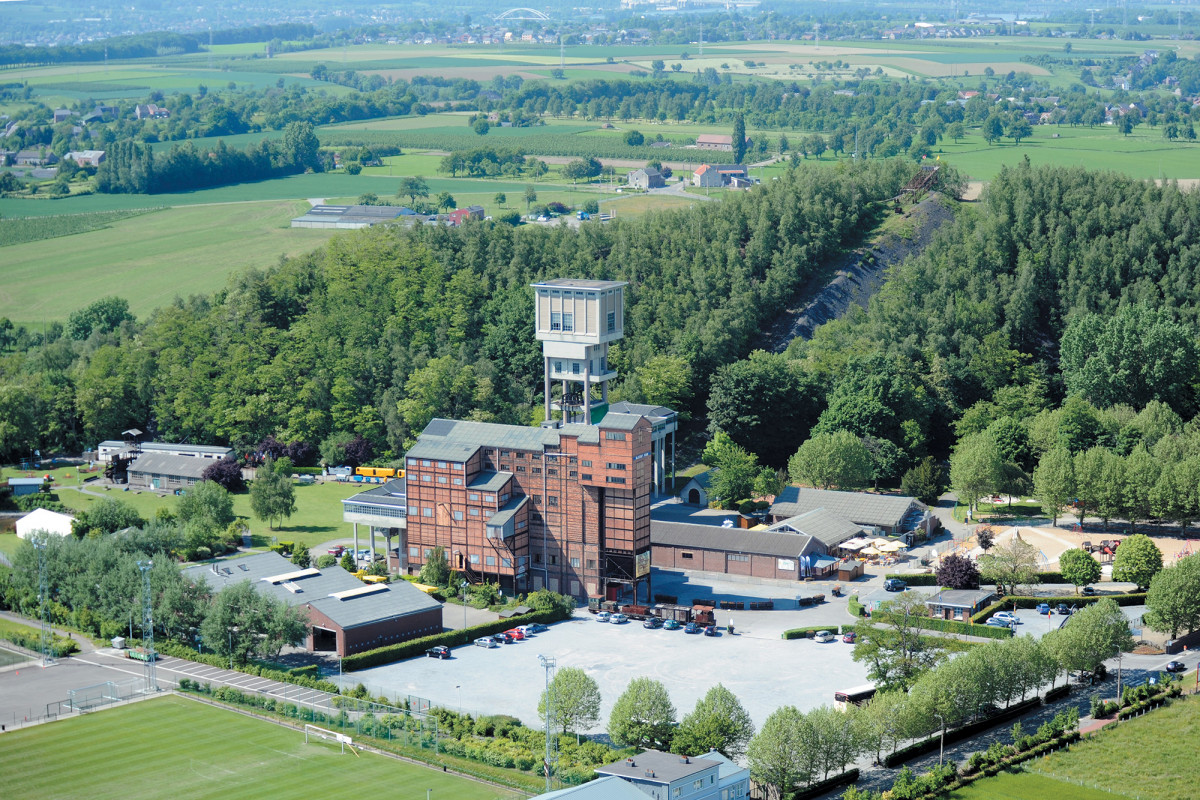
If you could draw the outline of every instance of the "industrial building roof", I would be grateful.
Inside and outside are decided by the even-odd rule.
[[[618,430],[633,430],[642,418],[639,414],[621,413],[615,412],[610,409],[597,426],[602,428]]]
[[[507,524],[521,507],[528,501],[528,496],[522,495],[511,500],[487,520],[487,525],[492,526],[501,526]]]
[[[994,592],[985,589],[969,590],[952,590],[944,589],[928,598],[927,604],[945,606],[956,608],[972,609],[979,605],[987,602],[994,596]]]
[[[201,479],[204,470],[215,462],[209,459],[201,459],[191,456],[182,456],[163,453],[142,453],[128,468],[129,473],[146,473],[154,475],[169,475],[190,478]]]
[[[788,486],[780,493],[770,509],[770,514],[775,517],[789,518],[822,508],[845,519],[864,525],[899,527],[912,510],[924,511],[926,506],[915,498],[911,497],[825,490]]]
[[[626,286],[628,282],[578,279],[555,279],[532,284],[533,287],[538,288],[581,289],[600,290],[611,289]]]
[[[137,446],[144,452],[166,452],[180,450],[185,450],[199,453],[233,455],[233,450],[228,446],[199,445],[180,443],[156,442],[143,442]],[[129,446],[127,442],[115,440],[105,440],[98,446],[112,448],[124,448]]]
[[[782,558],[795,558],[812,551],[813,537],[804,534],[766,531],[752,531],[746,529],[651,519],[651,545],[660,545],[765,555]]]
[[[617,776],[606,776],[583,784],[552,791],[535,796],[532,800],[646,800],[647,795],[634,785]]]
[[[701,758],[690,758],[654,750],[647,750],[635,756],[599,767],[595,771],[600,774],[636,779],[642,783],[648,780],[665,783],[670,783],[720,766],[720,762]]]
[[[236,559],[194,566],[183,570],[183,576],[193,582],[206,581],[215,591],[241,581],[249,581],[255,589],[291,606],[308,604],[320,611],[344,629],[370,624],[439,607],[438,602],[405,581],[388,584],[376,584],[377,590],[371,593],[345,595],[369,587],[338,566],[300,571],[288,560],[273,551]]]
[[[638,404],[625,401],[611,403],[608,409],[609,413],[629,414],[647,417],[652,423],[677,417],[677,412],[667,407],[645,404]]]
[[[831,549],[845,541],[862,533],[862,528],[844,517],[830,512],[823,508],[819,508],[784,520],[769,527],[768,532],[789,530],[814,537]]]
[[[489,471],[483,471],[478,474],[468,484],[468,488],[486,492],[497,492],[502,489],[513,477],[513,473],[509,472]]]
[[[352,496],[343,500],[343,504],[350,503],[365,505],[394,506],[406,507],[406,481],[402,479],[395,479],[388,482]]]

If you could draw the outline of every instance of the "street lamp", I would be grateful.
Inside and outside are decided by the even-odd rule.
[[[464,636],[467,628],[467,609],[466,592],[468,585],[468,581],[464,579],[460,582],[460,587],[462,591],[464,620],[463,628]]]

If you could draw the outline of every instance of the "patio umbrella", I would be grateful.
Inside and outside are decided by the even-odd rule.
[[[869,546],[859,551],[863,554],[868,555],[880,555],[882,551],[879,550],[873,546]]]
[[[890,542],[889,540],[881,538],[877,538],[871,542],[871,546],[872,546],[878,549],[881,549],[887,546]]]
[[[903,542],[897,541],[893,541],[877,548],[883,552],[895,552],[908,548]]]

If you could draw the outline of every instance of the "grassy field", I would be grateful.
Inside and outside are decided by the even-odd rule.
[[[232,272],[273,264],[281,254],[293,255],[309,251],[330,237],[332,230],[290,229],[289,219],[303,213],[309,204],[296,201],[172,208],[143,217],[122,220],[98,230],[3,248],[7,280],[0,290],[0,315],[20,324],[39,325],[44,321],[63,320],[73,311],[104,295],[124,295],[139,318],[179,296],[221,289]],[[157,198],[140,198],[141,203],[158,202]]]
[[[1194,764],[1195,753],[1200,746],[1200,703],[1193,697],[1138,718],[1106,728],[1100,733],[1064,751],[1031,762],[1031,774],[1003,775],[978,781],[969,788],[950,795],[956,800],[1040,800],[1051,797],[1061,800],[1073,798],[1137,798],[1141,800],[1193,800],[1196,796]]]
[[[1118,800],[1131,797],[1126,794],[1117,794],[1056,779],[1048,776],[1028,773],[1004,773],[977,782],[970,787],[955,792],[948,796],[954,800],[1044,800],[1049,797],[1058,800]]]
[[[389,796],[412,798],[425,797],[482,800],[523,796],[428,768],[370,753],[342,755],[337,745],[319,741],[305,746],[302,732],[176,697],[165,697],[19,731],[0,737],[0,783],[11,800],[87,797],[126,800],[170,796],[176,800],[217,797],[271,797],[275,800],[372,796],[386,785]],[[145,765],[151,765],[155,778],[145,778]]]
[[[0,533],[0,553],[2,553],[11,560],[11,559],[17,548],[22,541],[15,533],[10,532]],[[12,531],[11,524],[8,530]]]

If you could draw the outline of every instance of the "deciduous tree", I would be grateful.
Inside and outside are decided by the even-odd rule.
[[[1080,586],[1090,584],[1099,580],[1101,576],[1101,566],[1090,553],[1078,548],[1070,548],[1059,555],[1059,567],[1064,579],[1075,586],[1077,594]]]
[[[564,667],[556,671],[551,681],[549,689],[552,700],[550,714],[551,726],[557,728],[565,735],[568,731],[575,731],[578,739],[578,733],[588,731],[599,722],[601,696],[598,684],[582,668]],[[543,691],[538,706],[538,714],[545,721],[547,714],[547,693]]]
[[[978,568],[971,558],[954,553],[941,557],[935,574],[937,581],[940,586],[958,590],[978,588],[980,576]]]
[[[676,711],[663,684],[650,678],[640,677],[633,679],[614,705],[610,715],[608,733],[614,742],[623,746],[669,750],[676,721]]]
[[[1200,555],[1191,555],[1160,571],[1151,579],[1146,601],[1147,611],[1143,620],[1152,629],[1169,634],[1172,639],[1178,638],[1181,632],[1191,633],[1200,628]]]
[[[731,759],[740,760],[755,732],[755,727],[750,717],[734,694],[719,683],[698,700],[694,710],[683,718],[675,734],[673,745],[674,752],[696,756],[712,750],[716,750]]]
[[[250,489],[250,503],[252,511],[257,518],[268,522],[269,528],[274,529],[276,521],[282,524],[283,519],[290,517],[295,510],[295,500],[294,487],[291,480],[292,465],[290,459],[284,458],[275,461],[269,458],[256,471],[256,475]]]
[[[859,488],[869,484],[872,476],[872,460],[869,452],[860,438],[851,432],[842,430],[829,433],[816,434],[803,443],[789,462],[789,474],[793,481],[806,483],[822,489],[832,488],[847,489]]]
[[[1018,536],[1014,536],[1009,542],[994,547],[978,559],[981,582],[996,584],[999,593],[1017,593],[1017,587],[1032,585],[1038,583],[1038,549]]]
[[[1133,582],[1142,590],[1150,586],[1152,578],[1162,569],[1162,552],[1147,535],[1137,534],[1125,538],[1117,549],[1113,562],[1112,580]]]

